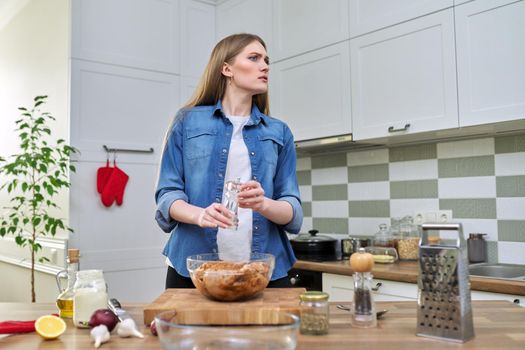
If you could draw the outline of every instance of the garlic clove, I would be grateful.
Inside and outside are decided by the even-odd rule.
[[[117,334],[121,337],[130,337],[132,336],[140,338],[144,338],[144,335],[139,331],[138,330],[136,325],[133,319],[129,318],[127,318],[119,323],[118,325]]]
[[[105,343],[105,342],[109,341],[110,337],[110,334],[106,325],[100,325],[95,327],[90,331],[90,338],[94,340],[94,344],[95,348],[99,348],[101,344]]]

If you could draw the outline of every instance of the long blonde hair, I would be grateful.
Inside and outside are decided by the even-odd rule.
[[[217,43],[212,52],[207,65],[198,85],[193,95],[183,108],[186,109],[196,106],[207,105],[215,105],[219,99],[222,99],[225,93],[228,78],[222,74],[222,67],[225,62],[231,64],[235,58],[246,46],[257,40],[266,50],[266,46],[262,38],[254,34],[241,33],[228,36]],[[264,93],[254,95],[252,100],[262,113],[269,115],[269,106],[268,91]]]
[[[262,39],[257,35],[245,33],[239,33],[226,37],[216,44],[212,52],[208,63],[197,87],[193,95],[187,103],[179,110],[177,114],[172,120],[165,134],[162,147],[162,151],[157,176],[157,182],[158,184],[160,173],[160,166],[164,152],[165,152],[168,140],[176,120],[184,115],[185,111],[195,106],[208,105],[215,105],[219,99],[222,99],[226,90],[227,78],[222,73],[222,69],[224,62],[232,64],[234,59],[246,46],[257,40],[266,50],[266,45]],[[269,105],[268,92],[254,95],[252,101],[259,109],[264,114],[269,115]]]

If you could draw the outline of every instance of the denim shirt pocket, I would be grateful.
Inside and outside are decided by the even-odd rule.
[[[217,135],[217,131],[204,128],[192,128],[190,129],[186,129],[186,143],[184,147],[184,150],[188,159],[194,159],[208,157],[212,154],[216,140]]]
[[[265,160],[275,166],[277,163],[279,154],[284,144],[283,138],[277,135],[269,133],[264,133],[258,137],[259,139],[262,153]]]

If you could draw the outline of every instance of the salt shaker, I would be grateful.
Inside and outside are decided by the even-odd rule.
[[[226,228],[233,230],[237,230],[239,221],[238,218],[238,195],[240,190],[241,183],[239,177],[238,179],[226,181],[224,187],[223,205],[233,214],[232,222],[233,222],[231,226]]]

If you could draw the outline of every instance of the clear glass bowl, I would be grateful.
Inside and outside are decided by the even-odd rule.
[[[196,311],[166,311],[156,315],[155,320],[159,339],[164,349],[169,350],[225,350],[229,349],[244,350],[262,350],[271,349],[280,350],[295,349],[297,342],[297,335],[300,323],[299,317],[289,313],[276,311],[272,318],[274,324],[258,325],[215,326],[196,324],[184,324],[185,313],[194,313]]]
[[[249,261],[230,261],[220,260],[219,254],[213,253],[208,254],[192,255],[187,258],[187,267],[194,285],[204,295],[210,298],[221,301],[235,301],[249,298],[254,296],[265,288],[269,282],[274,268],[275,260],[274,256],[270,254],[258,253],[251,253]]]
[[[396,249],[391,247],[380,247],[370,246],[372,247],[367,247],[366,246],[365,251],[371,253],[373,256],[375,264],[376,263],[382,263],[386,264],[389,263],[393,263],[398,260],[398,255]]]

